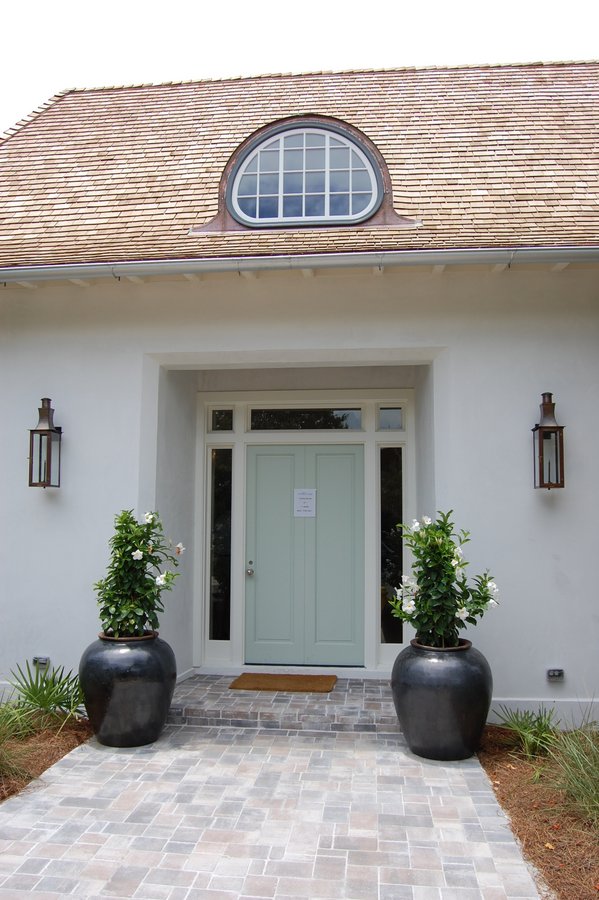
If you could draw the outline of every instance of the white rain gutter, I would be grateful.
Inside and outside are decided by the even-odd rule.
[[[488,265],[510,267],[515,265],[539,263],[547,265],[555,265],[579,262],[599,263],[599,247],[489,249],[411,250],[372,252],[216,258],[151,260],[126,262],[0,267],[0,286],[12,283],[29,283],[37,281],[111,278],[115,279],[172,275],[199,275],[203,273],[305,270],[327,268],[368,267],[380,268],[406,266]]]

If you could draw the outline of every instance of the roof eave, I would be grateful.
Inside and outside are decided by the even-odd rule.
[[[516,265],[540,263],[550,265],[579,262],[599,263],[599,246],[583,247],[538,247],[463,249],[415,250],[370,252],[228,257],[189,259],[141,260],[136,261],[0,267],[0,284],[81,279],[143,277],[228,272],[249,272],[332,268],[471,265],[487,265],[511,267]]]

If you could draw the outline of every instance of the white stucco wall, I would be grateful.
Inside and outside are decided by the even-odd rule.
[[[598,270],[580,266],[553,273],[548,267],[527,266],[496,273],[482,267],[448,267],[440,276],[418,267],[384,272],[324,270],[307,279],[298,272],[262,274],[250,281],[236,275],[209,275],[201,282],[147,280],[144,284],[100,280],[85,289],[61,282],[33,289],[0,288],[0,405],[5,437],[2,443],[3,502],[0,523],[1,584],[0,675],[37,654],[50,655],[53,663],[76,669],[80,654],[99,629],[92,583],[103,574],[114,513],[123,508],[159,508],[172,535],[191,549],[175,591],[168,597],[162,632],[175,646],[181,672],[200,660],[191,643],[199,631],[197,559],[202,525],[195,500],[195,390],[235,378],[215,375],[216,370],[307,368],[330,369],[332,385],[337,367],[369,367],[402,366],[416,392],[418,514],[453,507],[458,525],[473,532],[469,555],[474,573],[489,566],[501,587],[502,605],[468,633],[492,664],[498,700],[588,701],[599,689],[599,608],[594,573],[596,495],[594,473],[599,424],[592,407],[599,388]],[[549,493],[532,490],[532,427],[537,421],[542,391],[553,391],[558,421],[566,425],[566,489]],[[57,491],[27,488],[27,430],[35,425],[40,397],[52,397],[56,423],[63,427],[63,486]],[[566,669],[564,684],[547,684],[545,670],[552,665]],[[359,386],[360,374],[353,371],[347,387]]]
[[[161,619],[161,636],[177,649],[177,666],[180,677],[192,671],[194,663],[193,640],[194,628],[198,628],[197,613],[194,609],[194,539],[196,492],[195,470],[196,466],[196,428],[197,390],[195,373],[162,370],[160,374],[156,485],[156,508],[160,511],[166,532],[176,544],[181,538],[186,550],[179,560],[177,593],[165,595],[165,611]]]

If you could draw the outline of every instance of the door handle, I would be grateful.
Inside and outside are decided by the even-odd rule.
[[[252,576],[254,575],[254,569],[250,567],[246,568],[246,575],[251,577]]]

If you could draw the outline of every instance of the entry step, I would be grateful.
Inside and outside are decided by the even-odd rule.
[[[229,686],[237,676],[195,675],[177,685],[168,718],[169,724],[202,727],[232,727],[258,730],[264,729],[288,732],[314,732],[318,733],[365,732],[397,734],[400,730],[388,680],[347,678],[339,678],[332,691],[325,693],[313,693],[229,690]]]

